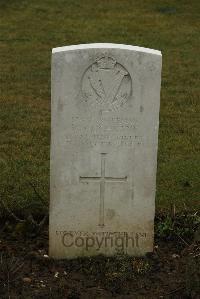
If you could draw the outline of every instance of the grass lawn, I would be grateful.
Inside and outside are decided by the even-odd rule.
[[[157,0],[51,0],[0,0],[0,154],[0,195],[10,208],[17,213],[27,215],[31,209],[34,214],[48,210],[49,192],[50,108],[50,71],[51,49],[54,47],[80,43],[107,42],[131,44],[161,50],[163,55],[162,85],[160,119],[157,185],[157,210],[167,210],[173,202],[178,209],[196,209],[199,203],[200,193],[200,104],[199,96],[200,86],[198,79],[200,67],[199,51],[200,41],[199,26],[200,0],[165,0],[161,1]],[[6,212],[2,206],[0,214]]]

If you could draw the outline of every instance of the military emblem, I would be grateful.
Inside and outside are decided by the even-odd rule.
[[[131,94],[132,84],[130,75],[127,70],[112,57],[106,55],[97,59],[85,72],[83,76],[82,83],[82,91],[84,99],[88,103],[93,106],[97,106],[103,110],[115,110],[123,106],[124,104],[129,98]]]

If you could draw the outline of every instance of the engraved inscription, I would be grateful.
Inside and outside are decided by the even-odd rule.
[[[115,111],[125,103],[129,98],[131,94],[132,88],[132,83],[130,75],[127,70],[112,57],[107,55],[104,55],[98,59],[87,69],[83,75],[82,82],[82,91],[84,99],[87,102],[92,106],[98,106],[102,110],[108,110]]]
[[[94,146],[99,145],[112,146],[133,147],[136,145],[141,145],[143,138],[139,133],[137,129],[138,125],[135,119],[131,117],[107,116],[103,116],[96,118],[92,117],[92,116],[80,118],[79,116],[72,115],[71,122],[71,127],[72,131],[66,137],[66,142],[73,142],[77,144],[82,144]]]
[[[102,227],[104,226],[104,210],[105,192],[105,183],[109,182],[113,183],[114,182],[125,182],[127,181],[127,177],[128,176],[119,178],[113,177],[106,177],[105,172],[106,153],[101,153],[101,177],[86,177],[80,176],[80,182],[91,182],[95,181],[100,183],[100,198],[99,217],[99,226]]]

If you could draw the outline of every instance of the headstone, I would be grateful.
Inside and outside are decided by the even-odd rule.
[[[53,49],[52,60],[52,128],[51,151],[51,192],[50,215],[50,256],[57,258],[71,258],[98,255],[102,254],[108,256],[119,254],[124,254],[140,256],[153,250],[156,177],[158,133],[161,74],[161,51],[132,46],[113,44],[84,44],[86,45],[68,46]]]

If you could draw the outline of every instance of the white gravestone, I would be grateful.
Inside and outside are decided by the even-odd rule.
[[[51,151],[51,192],[50,215],[50,256],[57,258],[70,258],[97,255],[114,255],[120,253],[137,256],[153,251],[157,153],[161,74],[161,63],[162,57],[160,51],[132,46],[113,44],[84,44],[86,45],[68,46],[53,49],[52,60],[52,128]]]

